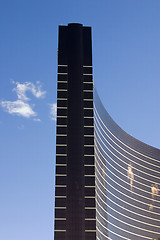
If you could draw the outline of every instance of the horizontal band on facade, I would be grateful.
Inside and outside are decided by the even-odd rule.
[[[65,222],[66,218],[55,218],[55,220],[59,221],[60,220],[64,220]]]
[[[86,128],[94,128],[94,126],[83,126]]]
[[[56,174],[56,178],[57,177],[65,176],[66,178],[67,174]]]
[[[87,73],[83,73],[84,76],[93,76],[93,74],[92,73],[88,73],[87,75]]]
[[[83,175],[86,177],[95,177],[95,175]]]
[[[85,84],[93,84],[92,80],[91,82],[82,82]]]
[[[68,67],[68,65],[64,65],[58,64],[58,67]]]
[[[95,199],[95,196],[85,196],[85,199]]]
[[[57,89],[57,91],[61,92],[65,91],[65,92],[69,90],[66,89]]]
[[[68,73],[59,73],[58,71],[58,75],[68,75]]]
[[[67,198],[67,196],[55,196],[55,198]]]
[[[90,155],[84,154],[84,156],[87,156],[85,157],[90,156],[94,157],[96,155]]]
[[[84,116],[85,119],[94,119],[94,117],[93,116],[89,117],[90,116]]]
[[[83,101],[93,101],[93,98],[89,99],[83,99]]]
[[[56,164],[56,166],[67,166],[67,164]]]
[[[90,68],[92,68],[91,64],[90,66],[84,65],[83,65],[83,67]]]
[[[57,134],[57,136],[63,136],[61,137],[65,136],[66,138],[67,134]]]
[[[84,164],[85,167],[95,167],[95,165]]]
[[[66,185],[55,185],[55,187],[60,187],[64,188],[68,186]]]
[[[83,92],[92,92],[93,94],[93,90],[83,90]]]
[[[84,135],[84,137],[92,137],[93,139],[94,135]]]
[[[67,109],[69,107],[63,107],[57,106],[57,109]]]
[[[57,98],[57,100],[67,100],[67,98]]]
[[[58,230],[56,229],[53,231],[58,232],[66,232],[66,230]]]
[[[91,186],[83,186],[86,188],[95,188],[95,185]]]
[[[86,221],[96,221],[96,219],[94,218],[85,218]]]
[[[85,230],[85,232],[96,232],[96,230]]]
[[[55,207],[55,209],[67,209],[67,207]]]
[[[57,127],[67,127],[67,125],[57,125]]]

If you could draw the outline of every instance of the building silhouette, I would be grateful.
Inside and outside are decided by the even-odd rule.
[[[56,175],[55,198],[55,221],[54,240],[95,240],[110,239],[114,240],[129,239],[134,240],[151,239],[160,237],[160,198],[159,194],[160,178],[160,150],[145,144],[127,134],[113,121],[103,106],[93,85],[91,27],[85,27],[80,24],[68,24],[68,26],[59,26],[59,32],[58,55],[58,73],[57,96],[57,125],[56,148]]]

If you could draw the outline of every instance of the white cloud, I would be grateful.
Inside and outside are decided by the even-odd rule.
[[[21,83],[13,81],[11,82],[17,86],[12,90],[16,92],[17,96],[18,99],[15,101],[1,101],[0,104],[4,110],[11,114],[19,116],[24,116],[22,117],[28,118],[37,116],[37,114],[32,108],[31,104],[27,103],[31,100],[28,96],[27,98],[26,94],[27,92],[31,92],[36,98],[41,98],[45,97],[46,93],[46,91],[42,91],[40,82],[37,81],[36,84],[31,83],[33,82],[29,82]],[[35,118],[32,120],[36,121],[40,121],[40,119],[39,118]]]
[[[33,120],[37,122],[41,122],[42,121],[38,118],[34,118]]]
[[[29,104],[24,102],[25,101],[19,100],[15,100],[17,101],[1,101],[1,103],[0,103],[4,110],[8,112],[10,114],[21,116],[26,117],[24,118],[29,118],[37,115],[33,110]]]
[[[21,83],[12,81],[12,83],[16,84],[16,87],[12,90],[15,91],[17,94],[18,99],[25,101],[29,101],[31,99],[27,97],[26,94],[27,91],[32,93],[36,98],[41,98],[45,97],[46,93],[46,91],[42,91],[41,89],[42,87],[40,83],[41,82],[38,82],[37,80],[36,85],[30,82]]]
[[[55,121],[56,120],[57,110],[57,104],[55,103],[51,104],[49,104],[50,106],[50,113],[51,119]]]

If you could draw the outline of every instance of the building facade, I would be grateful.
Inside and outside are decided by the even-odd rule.
[[[118,126],[111,118],[105,109],[100,100],[95,90],[94,92],[94,112],[95,134],[95,148],[96,196],[97,214],[96,212],[97,226],[97,239],[108,239],[119,240],[128,239],[133,240],[158,239],[160,236],[160,197],[159,193],[160,179],[160,150],[143,143],[129,135]]]
[[[159,194],[160,178],[160,150],[147,145],[130,136],[119,127],[111,118],[103,106],[93,86],[92,61],[92,54],[91,31],[91,27],[84,27],[80,24],[70,24],[67,26],[59,26],[58,64],[57,105],[57,126],[56,149],[56,175],[55,198],[55,224],[54,239],[57,240],[101,240],[106,239],[119,240],[127,239],[125,240],[158,239],[160,236],[160,198]]]
[[[56,152],[56,175],[55,198],[55,240],[92,240],[96,239],[96,219],[95,196],[95,182],[94,147],[94,133],[93,110],[93,91],[92,68],[92,55],[91,32],[91,27],[84,27],[80,24],[70,24],[67,26],[59,26],[59,33],[58,60],[58,76],[57,99],[57,129]]]

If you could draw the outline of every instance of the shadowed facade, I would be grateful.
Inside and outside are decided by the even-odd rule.
[[[94,134],[93,111],[93,92],[92,69],[92,56],[91,33],[91,27],[84,27],[80,24],[70,24],[67,26],[59,26],[59,33],[58,60],[57,114],[57,134],[56,157],[56,179],[55,202],[55,240],[65,239],[66,240],[92,240],[96,239],[95,198],[95,178],[94,155]]]

